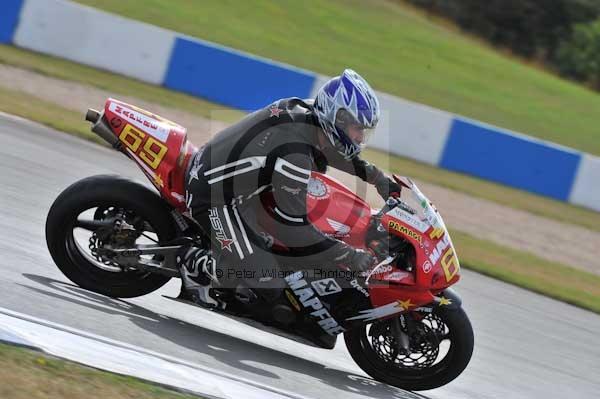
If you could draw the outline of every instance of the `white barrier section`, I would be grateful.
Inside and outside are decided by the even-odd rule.
[[[412,158],[433,165],[438,165],[446,143],[453,118],[451,114],[389,95],[381,92],[377,92],[382,112],[381,126],[369,143],[369,147],[383,150],[393,154]]]
[[[110,14],[69,2],[54,0],[26,0],[22,11],[19,25],[15,33],[14,40],[15,45],[125,75],[154,84],[162,85],[175,39],[175,33],[157,27]]]
[[[583,154],[571,193],[569,198],[569,202],[596,210],[596,211],[600,211],[600,158],[587,154]]]
[[[390,95],[382,92],[377,92],[381,110],[381,119],[376,133],[369,142],[368,147],[385,151],[392,154],[408,157],[436,166],[441,158],[453,119],[452,114]],[[311,92],[311,98],[315,98],[317,91],[330,77],[318,75]]]
[[[317,74],[312,90],[310,94],[310,98],[313,99],[315,98],[317,93],[318,89],[322,87],[331,77],[326,76],[318,74]]]

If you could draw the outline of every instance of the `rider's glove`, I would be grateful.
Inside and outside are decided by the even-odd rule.
[[[380,196],[386,201],[390,196],[395,198],[400,197],[401,191],[401,186],[396,183],[396,182],[389,178],[386,177],[381,179],[375,185],[375,187]]]
[[[370,252],[359,249],[354,249],[350,261],[350,265],[353,270],[364,272],[368,271],[375,262],[375,258]]]

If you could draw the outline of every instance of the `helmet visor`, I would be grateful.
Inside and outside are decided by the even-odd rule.
[[[342,109],[337,112],[335,125],[337,129],[343,131],[348,140],[352,142],[356,147],[364,148],[374,132],[375,128],[365,126],[357,121],[346,109]]]

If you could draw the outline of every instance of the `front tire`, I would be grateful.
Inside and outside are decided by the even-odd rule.
[[[402,389],[415,391],[433,389],[445,385],[459,376],[468,364],[472,355],[474,340],[472,326],[466,314],[462,308],[449,310],[437,311],[431,314],[435,322],[433,328],[427,326],[432,342],[419,343],[417,351],[421,348],[422,352],[433,353],[436,359],[429,359],[424,362],[417,356],[413,357],[395,354],[389,347],[393,345],[393,338],[382,336],[381,332],[386,330],[382,326],[389,321],[382,321],[356,328],[343,334],[350,354],[359,367],[376,380]],[[449,346],[444,356],[440,351],[440,343],[449,340]],[[369,335],[372,329],[378,330],[376,339]],[[383,341],[384,350],[379,346]],[[440,323],[445,326],[440,329]],[[388,348],[384,349],[387,341]]]
[[[129,298],[145,295],[158,289],[168,282],[170,277],[138,270],[124,269],[106,262],[99,261],[85,251],[76,238],[75,230],[85,225],[79,217],[86,212],[94,212],[93,220],[86,220],[88,224],[106,219],[109,213],[123,212],[129,215],[133,214],[142,226],[143,233],[150,234],[160,243],[175,239],[176,231],[170,213],[170,208],[158,195],[142,185],[117,176],[101,175],[86,178],[71,185],[60,194],[51,207],[46,222],[46,240],[49,251],[56,265],[71,281],[85,289],[115,298]],[[90,240],[90,248],[94,240]]]

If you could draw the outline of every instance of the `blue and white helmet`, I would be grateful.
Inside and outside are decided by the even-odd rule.
[[[332,144],[346,159],[350,159],[359,154],[373,132],[378,122],[380,114],[379,102],[374,91],[360,75],[351,69],[346,69],[341,76],[335,77],[328,81],[318,90],[314,105],[314,112],[324,132]]]

